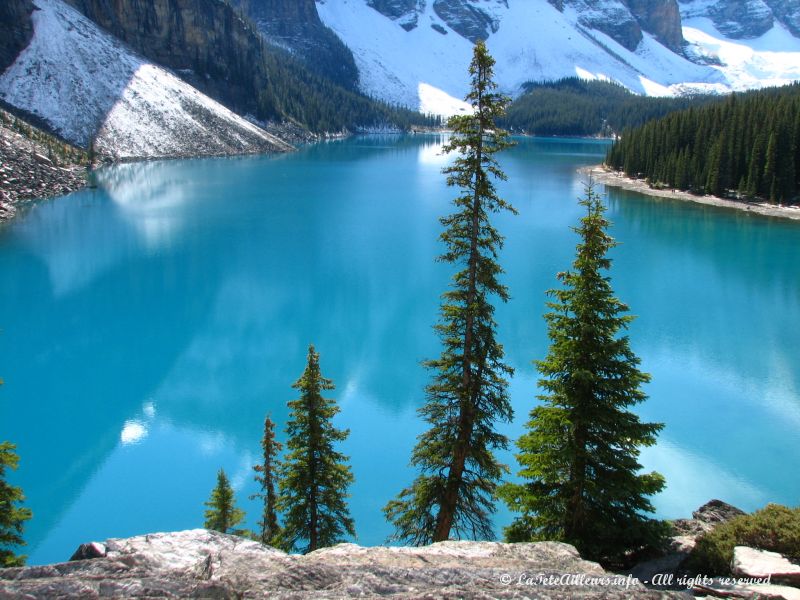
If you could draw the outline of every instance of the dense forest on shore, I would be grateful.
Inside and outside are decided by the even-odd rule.
[[[605,164],[632,177],[646,178],[652,186],[670,187],[693,192],[753,199],[765,199],[775,203],[797,203],[800,187],[800,84],[796,83],[789,86],[731,95],[722,102],[673,113],[635,129],[627,130],[608,152]]]
[[[671,112],[709,103],[721,99],[716,96],[705,95],[674,98],[657,98],[636,95],[619,84],[603,81],[588,81],[574,77],[554,81],[529,84],[525,93],[509,106],[506,117],[499,122],[502,126],[513,131],[545,136],[554,135],[593,136],[597,135],[610,136],[627,128],[641,125],[648,121],[665,115]]]

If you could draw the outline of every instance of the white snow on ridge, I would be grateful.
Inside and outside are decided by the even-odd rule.
[[[736,91],[761,87],[785,85],[800,79],[800,39],[794,37],[782,24],[777,23],[761,37],[747,40],[730,40],[717,31],[710,19],[703,17],[684,19],[683,26],[683,35],[690,45],[691,52],[719,61],[721,65],[715,67],[725,78],[728,88]]]
[[[509,0],[507,6],[493,5],[493,12],[500,21],[499,30],[488,38],[487,45],[496,62],[496,79],[503,92],[516,97],[525,83],[573,76],[616,81],[637,93],[655,96],[677,95],[692,92],[723,92],[784,83],[800,78],[800,57],[795,51],[800,41],[778,26],[761,38],[743,43],[730,41],[716,31],[707,19],[691,19],[683,30],[694,55],[718,56],[725,64],[718,66],[695,63],[673,52],[646,33],[635,52],[630,51],[602,32],[579,25],[579,15],[568,6],[562,14],[546,0]],[[429,1],[419,18],[417,27],[409,32],[367,5],[367,0],[318,0],[317,7],[322,21],[337,33],[354,54],[360,75],[360,86],[364,92],[384,100],[443,115],[455,114],[465,107],[459,101],[466,92],[466,69],[471,57],[471,43],[449,28],[434,12]],[[432,28],[434,24],[448,32],[445,36]]]
[[[29,45],[0,77],[0,98],[12,105],[39,116],[68,141],[86,148],[93,138],[96,148],[119,158],[176,156],[186,154],[215,154],[289,148],[285,144],[201,93],[165,69],[149,63],[60,0],[33,0],[37,8],[33,13],[34,35]]]

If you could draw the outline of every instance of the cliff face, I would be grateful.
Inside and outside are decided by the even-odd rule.
[[[499,21],[488,12],[466,0],[434,0],[433,7],[436,14],[454,30],[462,36],[474,43],[480,40],[486,40],[490,34],[496,32],[499,27]],[[500,0],[503,4],[507,5],[506,0]]]
[[[726,36],[735,39],[750,39],[758,37],[770,30],[776,22],[783,24],[795,37],[800,37],[800,0],[719,0],[712,2],[701,0],[680,0],[681,8],[684,17],[694,17],[698,16],[710,18],[717,29]]]
[[[3,0],[0,4],[0,74],[11,65],[18,54],[28,45],[33,33],[31,14],[33,7],[31,0]]]
[[[257,96],[268,83],[262,38],[235,11],[228,3],[217,0],[67,0],[90,19],[152,61],[175,70],[191,84],[239,113],[257,112]]]
[[[75,555],[75,562],[39,567],[0,570],[0,597],[50,599],[116,597],[179,598],[254,598],[297,599],[325,597],[332,599],[361,597],[416,598],[570,598],[620,600],[632,597],[649,600],[687,597],[682,593],[653,591],[623,576],[616,579],[597,564],[582,560],[573,546],[553,542],[510,544],[487,542],[445,542],[419,548],[360,547],[347,543],[303,556],[286,554],[252,541],[203,530],[156,534],[83,545]]]
[[[800,0],[765,0],[766,4],[771,8],[775,17],[796,37],[800,37]]]
[[[232,0],[234,4],[250,18],[265,37],[280,46],[289,48],[299,56],[308,68],[350,89],[356,89],[358,78],[358,72],[352,54],[336,35],[321,23],[314,0]]]
[[[665,46],[676,52],[680,51],[684,42],[682,32],[680,11],[676,0],[626,0],[627,5],[643,30],[652,34]]]
[[[548,0],[562,12],[566,6],[572,7],[580,16],[578,21],[585,26],[603,32],[629,50],[635,50],[641,41],[644,32],[650,33],[665,46],[675,52],[680,52],[684,41],[682,33],[680,11],[676,0]]]
[[[414,29],[418,23],[418,14],[424,7],[425,0],[367,0],[368,5],[384,15],[398,22],[407,31]]]

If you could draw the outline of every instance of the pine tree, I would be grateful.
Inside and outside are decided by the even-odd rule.
[[[307,365],[301,377],[292,386],[300,392],[300,398],[289,402],[291,413],[286,430],[288,435],[287,448],[289,452],[279,468],[279,493],[277,506],[284,516],[284,524],[281,536],[282,545],[289,551],[298,549],[304,553],[341,542],[344,535],[355,536],[354,523],[347,506],[347,489],[354,480],[346,456],[334,450],[334,444],[347,438],[349,431],[334,428],[331,421],[340,410],[333,399],[322,398],[323,391],[335,389],[333,382],[321,375],[318,355],[312,344],[308,349]]]
[[[640,474],[639,447],[653,445],[662,424],[644,423],[627,408],[646,399],[641,387],[650,377],[638,369],[639,360],[630,348],[628,336],[620,334],[634,317],[623,314],[629,309],[614,296],[609,277],[603,273],[612,265],[606,253],[617,244],[606,232],[609,224],[604,215],[605,207],[590,185],[581,204],[588,210],[576,231],[581,237],[572,271],[557,275],[564,287],[550,291],[549,312],[546,317],[551,345],[546,360],[535,362],[541,374],[542,404],[532,410],[526,433],[518,441],[521,484],[505,484],[500,493],[512,510],[522,513],[505,531],[508,541],[559,540],[574,544],[585,558],[613,563],[625,553],[655,544],[662,534],[662,526],[644,515],[654,510],[647,497],[663,489],[664,480],[658,473]]]
[[[255,480],[260,484],[261,492],[254,495],[250,498],[261,498],[264,503],[262,518],[259,522],[260,532],[260,541],[266,545],[278,545],[280,531],[277,519],[274,474],[275,470],[278,465],[276,457],[283,445],[275,440],[274,424],[268,415],[264,423],[264,433],[261,444],[263,453],[263,463],[254,465],[253,469],[256,473]]]
[[[495,126],[495,120],[503,114],[508,100],[494,91],[493,61],[482,42],[477,43],[470,67],[471,90],[466,98],[475,112],[451,118],[447,124],[455,133],[444,149],[460,153],[453,166],[444,170],[448,185],[460,188],[461,193],[454,201],[456,212],[441,219],[446,250],[439,260],[458,266],[451,289],[442,295],[441,320],[435,327],[444,347],[439,358],[425,363],[434,374],[426,389],[427,402],[418,412],[431,428],[419,437],[410,462],[421,471],[415,481],[383,509],[396,529],[393,538],[417,545],[458,537],[493,538],[491,520],[497,483],[507,468],[496,460],[493,450],[507,447],[507,438],[494,430],[495,421],[510,421],[513,415],[506,388],[512,369],[503,362],[503,347],[496,341],[493,299],[508,300],[508,291],[497,281],[502,270],[495,260],[504,240],[489,221],[489,214],[505,210],[515,213],[515,209],[497,195],[492,179],[506,179],[493,155],[509,145],[506,132]]]
[[[26,556],[16,555],[13,550],[15,546],[26,545],[22,537],[24,524],[32,515],[30,509],[15,506],[25,500],[22,490],[18,487],[12,486],[6,482],[6,468],[16,469],[19,461],[14,445],[8,442],[1,442],[0,447],[0,568],[14,567],[24,565]]]
[[[225,533],[235,533],[234,529],[244,518],[244,512],[235,506],[234,492],[223,469],[220,469],[217,476],[217,485],[212,491],[210,499],[204,504],[209,508],[205,512],[205,528]]]

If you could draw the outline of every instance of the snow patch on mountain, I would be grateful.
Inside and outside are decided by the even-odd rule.
[[[686,56],[676,54],[646,32],[633,52],[602,32],[587,25],[586,15],[569,4],[561,12],[546,0],[509,0],[487,3],[500,27],[487,38],[487,47],[497,62],[495,69],[496,79],[502,91],[512,96],[520,94],[525,83],[574,76],[615,81],[637,93],[660,96],[699,92],[726,92],[783,83],[800,78],[800,62],[795,50],[800,41],[778,24],[761,37],[744,42],[731,40],[719,32],[708,19],[694,17],[684,24],[683,32],[689,43]],[[467,90],[466,69],[471,58],[472,43],[454,31],[432,8],[432,2],[420,3],[416,27],[409,31],[367,5],[367,0],[317,0],[318,12],[323,22],[337,33],[354,54],[360,75],[360,87],[364,92],[387,101],[438,114],[451,115],[465,108],[460,102]],[[694,0],[690,8],[685,2],[681,7],[695,15],[706,11],[717,0]]]
[[[288,150],[289,146],[201,93],[168,71],[143,59],[60,0],[35,0],[36,9],[33,14],[34,35],[29,45],[0,77],[0,98],[12,105],[40,117],[67,141],[86,147],[93,141],[97,150],[117,158],[150,157]]]
[[[718,31],[710,19],[703,17],[684,19],[683,33],[685,38],[690,45],[687,51],[693,52],[718,65],[713,66],[725,77],[727,88],[737,91],[759,87],[785,85],[800,79],[800,39],[796,38],[781,24],[777,23],[764,34],[757,38],[744,41],[728,39]]]
[[[497,63],[495,68],[496,78],[503,92],[516,97],[526,82],[574,76],[614,80],[639,93],[663,95],[673,93],[669,87],[689,80],[708,85],[723,84],[724,80],[713,68],[692,63],[667,49],[646,32],[636,52],[631,52],[605,34],[579,25],[580,15],[570,8],[561,13],[545,0],[522,2],[518,0],[493,6],[493,14],[501,21],[498,31],[488,38],[487,44]],[[409,31],[367,6],[366,0],[339,1],[319,0],[318,9],[322,21],[337,33],[354,53],[360,74],[360,85],[363,91],[384,100],[439,114],[453,114],[467,90],[465,72],[471,58],[472,44],[453,30],[434,12],[429,2],[420,14],[417,27]]]

